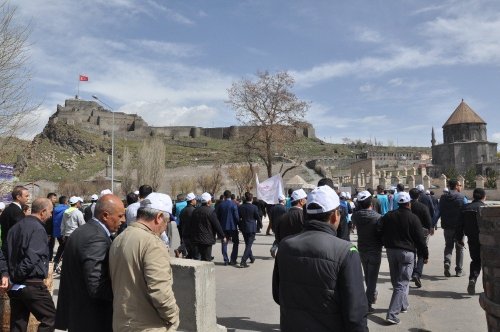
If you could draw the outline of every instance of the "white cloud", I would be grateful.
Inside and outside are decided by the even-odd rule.
[[[357,39],[358,40],[362,42],[371,43],[379,43],[383,42],[383,38],[379,32],[368,28],[361,28],[356,31]]]
[[[401,86],[403,83],[403,79],[401,78],[392,78],[394,79],[390,79],[388,82],[389,85],[394,87]]]
[[[365,93],[373,91],[374,87],[374,86],[368,83],[367,83],[360,86],[359,91]]]

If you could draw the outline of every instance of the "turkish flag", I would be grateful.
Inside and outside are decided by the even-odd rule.
[[[88,76],[83,75],[79,75],[79,80],[82,81],[88,81]]]

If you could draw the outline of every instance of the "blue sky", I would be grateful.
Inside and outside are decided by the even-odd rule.
[[[500,2],[496,0],[466,0],[436,1],[422,0],[310,1],[280,0],[227,1],[93,0],[52,0],[48,1],[11,1],[18,9],[18,23],[31,22],[30,53],[33,72],[32,86],[34,96],[41,101],[37,124],[31,134],[40,132],[57,105],[76,94],[78,74],[86,74],[90,81],[80,83],[80,98],[89,100],[94,93],[117,111],[140,114],[150,125],[226,126],[237,124],[234,112],[227,103],[227,90],[233,82],[245,77],[253,77],[258,70],[288,70],[296,80],[294,91],[298,97],[312,103],[306,119],[315,126],[317,137],[338,144],[344,137],[366,140],[375,138],[386,144],[429,146],[431,129],[434,125],[438,142],[442,141],[441,127],[463,98],[488,124],[488,140],[500,142],[500,122],[497,115],[500,101]]]

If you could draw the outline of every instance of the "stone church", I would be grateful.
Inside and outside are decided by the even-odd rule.
[[[476,170],[476,174],[486,175],[487,165],[497,165],[497,143],[487,142],[487,135],[486,122],[476,113],[462,100],[461,102],[442,127],[443,129],[443,144],[436,144],[434,132],[434,127],[432,130],[432,151],[433,175],[438,176],[446,170],[455,169],[458,173],[463,175],[468,170],[472,168]]]

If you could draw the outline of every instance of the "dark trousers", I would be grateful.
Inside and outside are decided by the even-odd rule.
[[[253,262],[254,258],[252,251],[252,247],[253,243],[255,240],[255,233],[243,233],[243,235],[245,243],[245,250],[241,260],[241,264],[246,263],[247,259],[249,259]]]
[[[55,242],[55,238],[52,236],[48,236],[48,240],[49,254],[49,261],[52,261],[54,250]]]
[[[64,238],[61,236],[57,238],[59,245],[54,260],[54,269],[57,267],[62,257],[64,251],[65,243]]]
[[[224,233],[225,237],[228,241],[226,242],[223,241],[221,245],[222,249],[222,253],[224,260],[224,262],[229,262],[236,263],[237,258],[238,254],[239,238],[238,232],[239,231],[236,230],[232,231],[224,231]],[[228,247],[229,238],[233,243],[232,252],[231,251],[230,261],[227,252],[227,245]]]
[[[481,271],[481,266],[480,245],[478,235],[474,236],[468,236],[468,246],[471,259],[470,266],[470,271],[469,280],[477,280],[478,277]]]
[[[381,251],[370,251],[366,252],[359,252],[363,269],[366,286],[366,294],[369,305],[371,305],[375,303],[377,296],[376,286],[381,263],[381,259],[382,255]]]
[[[417,255],[415,256],[414,263],[414,267],[412,275],[412,277],[416,277],[421,278],[423,271],[424,263],[424,259],[421,254],[417,250]],[[423,231],[425,242],[427,246],[429,239],[429,230],[424,228]]]
[[[211,255],[212,249],[212,245],[197,244],[196,247],[196,253],[197,257],[196,259],[203,261],[212,261],[212,253]]]
[[[38,330],[42,332],[47,331],[54,331],[55,319],[56,310],[51,296],[46,286],[42,283],[35,285],[27,285],[26,287],[16,291],[12,290],[8,292],[10,299],[11,312],[10,323],[10,332],[26,331],[30,314],[31,312],[40,323]]]

